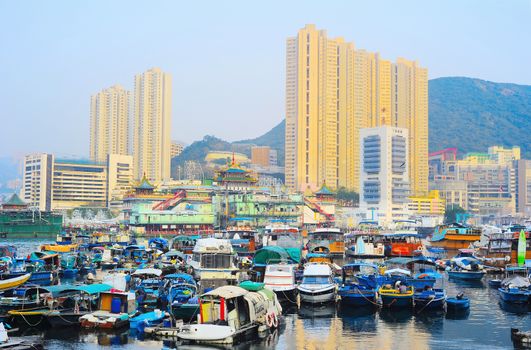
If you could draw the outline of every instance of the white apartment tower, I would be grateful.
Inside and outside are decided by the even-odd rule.
[[[392,224],[393,220],[408,219],[407,204],[410,189],[409,188],[408,129],[388,126],[379,126],[381,127],[365,128],[360,130],[361,167],[360,186],[360,211],[366,214],[367,219],[378,221],[380,225],[387,226]]]
[[[136,178],[140,179],[145,174],[151,181],[161,181],[170,179],[171,141],[170,137],[171,129],[171,98],[172,92],[171,75],[163,72],[158,68],[153,68],[143,73],[135,76],[134,106],[133,129],[132,135],[134,166]]]

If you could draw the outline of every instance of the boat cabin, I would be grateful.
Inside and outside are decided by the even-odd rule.
[[[344,239],[343,234],[340,229],[336,228],[319,228],[314,231],[309,233],[308,252],[313,253],[324,253],[336,255],[343,255],[345,252]]]

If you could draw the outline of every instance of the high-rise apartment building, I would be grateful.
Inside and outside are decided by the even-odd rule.
[[[181,143],[177,141],[171,141],[170,157],[173,158],[181,154],[184,149],[184,145]]]
[[[162,72],[159,68],[154,68],[135,76],[134,110],[132,140],[133,146],[134,168],[136,172],[136,178],[140,179],[144,174],[152,181],[169,180],[171,167],[170,163],[171,141],[170,137],[171,129],[171,103],[172,87],[170,74]]]
[[[116,85],[99,92],[91,97],[90,124],[90,156],[91,160],[99,162],[104,162],[109,154],[118,154],[125,155],[129,154],[129,122],[130,92],[119,85]]]
[[[317,188],[324,182],[332,188],[344,187],[359,191],[360,163],[360,129],[385,125],[408,129],[409,138],[409,172],[412,192],[416,194],[428,193],[428,89],[427,70],[419,67],[417,63],[399,58],[396,63],[381,59],[378,53],[373,53],[355,48],[353,43],[347,43],[341,38],[330,39],[324,30],[317,30],[314,25],[307,25],[294,37],[287,39],[286,54],[286,124],[285,145],[286,185],[292,189],[304,190],[308,187]]]

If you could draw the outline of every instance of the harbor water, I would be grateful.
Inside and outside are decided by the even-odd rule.
[[[471,306],[468,312],[455,314],[442,312],[424,311],[418,312],[368,308],[352,308],[346,311],[338,305],[316,307],[303,305],[299,308],[293,307],[285,310],[281,327],[265,339],[246,342],[230,348],[239,349],[442,349],[504,349],[513,348],[510,335],[511,327],[531,331],[531,313],[527,305],[524,309],[513,305],[502,304],[499,299],[497,290],[488,287],[487,280],[494,276],[486,276],[483,282],[443,281],[449,297],[461,292],[470,298]],[[149,339],[142,339],[129,331],[122,331],[117,333],[84,331],[75,329],[28,330],[25,335],[43,336],[46,349],[100,349],[104,348],[135,349],[214,349],[217,347],[201,346],[182,346],[173,342]],[[28,253],[36,249],[44,241],[32,240],[13,240],[6,243],[14,244],[18,247],[20,254]]]

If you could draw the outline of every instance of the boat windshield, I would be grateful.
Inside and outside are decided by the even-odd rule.
[[[228,254],[212,254],[206,253],[208,254],[202,254],[201,259],[201,267],[204,268],[229,268],[231,267],[232,255]]]
[[[332,282],[331,278],[328,276],[304,276],[303,279],[302,284],[331,284]]]

